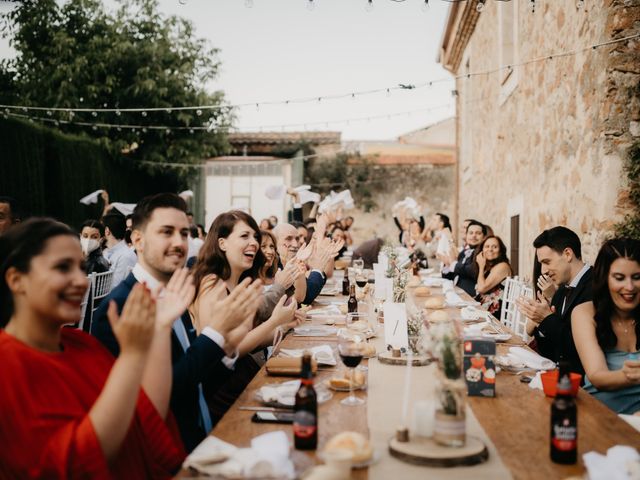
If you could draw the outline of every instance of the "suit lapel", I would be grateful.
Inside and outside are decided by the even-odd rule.
[[[591,279],[592,268],[589,268],[584,274],[578,283],[578,284],[572,291],[566,299],[566,302],[564,310],[562,314],[562,318],[565,319],[567,313],[570,312],[572,307],[578,298],[581,297],[584,290],[590,283]]]

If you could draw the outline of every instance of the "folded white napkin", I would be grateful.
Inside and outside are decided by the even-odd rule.
[[[135,208],[136,204],[125,203],[119,202],[112,202],[111,205],[113,208],[117,210],[124,215],[128,215],[132,214]]]
[[[79,202],[86,205],[95,204],[98,202],[98,199],[103,191],[103,190],[100,189],[93,192],[83,197],[79,200]]]
[[[472,306],[467,306],[461,309],[461,316],[462,320],[477,320],[482,318],[487,319],[487,312],[481,309],[476,308]]]
[[[267,403],[273,402],[277,402],[283,405],[289,405],[293,406],[295,403],[295,397],[296,393],[300,387],[300,380],[293,380],[274,385],[268,385],[262,386],[259,390],[259,394],[263,401]]]
[[[454,286],[453,281],[446,279],[442,279],[441,285],[442,287],[443,292],[446,293],[450,291],[453,292],[454,290]]]
[[[583,455],[583,460],[590,480],[619,480],[640,479],[640,456],[634,448],[627,446],[618,445],[608,449],[606,456],[596,452],[588,452]]]
[[[276,478],[291,479],[295,478],[294,466],[289,457],[289,442],[286,434],[282,431],[274,431],[254,438],[251,443],[251,448],[238,448],[211,436],[204,440],[185,461],[183,465],[184,468],[191,468],[203,474],[212,475],[219,475],[226,478],[240,479],[245,478]],[[218,463],[206,462],[208,458],[216,458]],[[223,448],[227,457],[221,459],[220,452]],[[203,452],[213,453],[212,457],[207,457]],[[193,456],[197,451],[199,456]]]
[[[551,370],[557,368],[554,362],[534,352],[521,347],[511,347],[509,351],[508,355],[520,361],[530,368],[537,370]]]
[[[278,200],[283,199],[286,193],[287,188],[285,184],[276,185],[268,186],[265,190],[265,196],[272,200]]]
[[[495,328],[487,329],[490,331],[483,331],[484,328],[488,326],[494,326],[490,321],[485,321],[480,323],[468,325],[464,327],[464,333],[465,337],[480,337],[488,339],[493,339],[497,341],[505,341],[511,339],[511,334],[507,333],[502,333],[499,329]]]
[[[446,306],[453,307],[462,307],[467,306],[478,305],[478,302],[474,301],[466,301],[462,299],[459,295],[452,290],[447,290],[449,291],[445,291],[445,302]],[[444,285],[443,290],[444,292]]]
[[[338,306],[334,305],[328,305],[328,306],[317,308],[307,311],[307,315],[314,317],[323,317],[330,316],[343,315],[342,314]]]
[[[334,336],[337,332],[337,328],[325,325],[302,325],[294,328],[294,336]]]
[[[324,344],[305,349],[310,351],[314,359],[320,364],[334,366],[338,364],[331,348],[328,344]],[[304,349],[280,349],[280,355],[286,357],[292,357],[297,358],[303,356]]]

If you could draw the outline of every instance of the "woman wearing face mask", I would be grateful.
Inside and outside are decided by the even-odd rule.
[[[584,389],[618,413],[631,414],[640,412],[640,241],[631,239],[620,238],[610,240],[604,243],[594,264],[593,281],[593,302],[586,302],[574,308],[571,317],[573,339],[586,374]]]
[[[109,263],[102,254],[101,242],[104,236],[104,225],[97,220],[89,219],[84,222],[82,226],[80,242],[83,254],[85,258],[85,268],[87,275],[94,273],[102,273],[108,271],[110,267]]]
[[[134,288],[119,317],[113,304],[109,310],[109,319],[121,348],[121,355],[116,360],[95,338],[76,329],[62,327],[80,320],[82,299],[89,284],[83,269],[83,257],[77,235],[67,226],[52,219],[32,218],[0,236],[0,349],[2,356],[0,367],[0,446],[0,478],[170,478],[181,464],[184,454],[175,422],[168,411],[172,371],[170,360],[170,333],[176,310],[160,299],[157,304],[148,290],[141,283]],[[170,293],[171,304],[180,306],[181,301]],[[182,298],[182,307],[191,299]],[[160,383],[156,372],[162,372]]]
[[[501,300],[504,289],[504,280],[511,275],[511,268],[507,256],[507,250],[505,244],[499,237],[493,236],[489,236],[481,244],[478,255],[476,257],[476,263],[478,267],[478,274],[476,288],[477,295],[476,299],[481,303],[482,307],[498,318],[500,317],[502,300]]]

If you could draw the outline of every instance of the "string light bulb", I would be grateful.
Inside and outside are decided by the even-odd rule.
[[[244,0],[244,6],[247,8],[253,8],[254,4],[254,0]]]
[[[485,0],[478,0],[476,6],[476,11],[479,13],[483,11],[485,4]]]
[[[535,13],[535,0],[530,0],[530,3],[531,13]]]
[[[424,12],[428,12],[429,10],[429,0],[424,0],[423,4],[422,2],[421,10]]]
[[[373,1],[374,0],[367,0],[367,4],[365,6],[365,11],[369,13],[372,12],[373,8],[374,8]]]
[[[580,10],[584,8],[584,0],[577,0],[576,3],[576,7],[579,11]]]
[[[307,2],[306,6],[307,10],[312,11],[315,9],[315,5],[314,0],[307,0]]]

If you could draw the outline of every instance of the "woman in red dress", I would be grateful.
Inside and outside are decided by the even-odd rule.
[[[117,360],[91,336],[76,329],[62,327],[80,320],[81,306],[88,283],[83,267],[83,258],[78,236],[68,226],[50,219],[30,219],[0,236],[0,327],[0,353],[0,478],[169,478],[179,468],[184,455],[178,432],[168,411],[169,393],[171,382],[170,351],[170,317],[175,313],[163,299],[156,302],[144,285],[135,286],[119,318],[113,306],[109,316],[122,351]],[[165,296],[181,305],[193,295],[191,281],[184,271]]]

